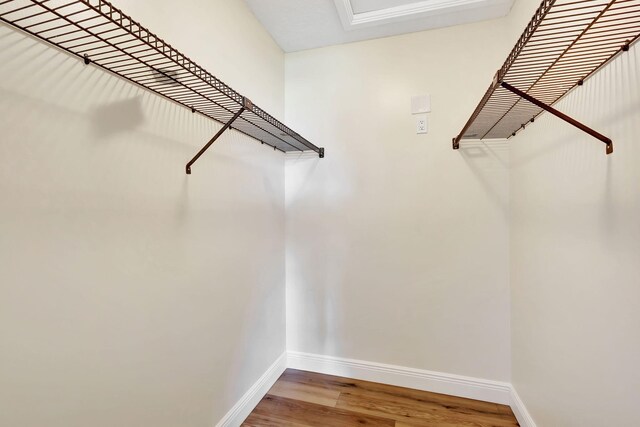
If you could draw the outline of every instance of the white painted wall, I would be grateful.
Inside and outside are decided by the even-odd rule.
[[[634,365],[640,357],[638,268],[640,202],[637,136],[640,116],[637,45],[561,103],[558,107],[613,137],[617,152],[605,158],[603,144],[546,115],[510,143],[466,144],[456,153],[448,143],[469,115],[537,5],[537,0],[519,0],[509,17],[500,20],[292,54],[286,58],[286,122],[326,150],[328,157],[288,156],[284,189],[284,157],[230,132],[185,177],[184,164],[216,130],[218,125],[0,25],[0,383],[0,425],[39,426],[212,426],[284,351],[285,230],[286,234],[287,336],[289,350],[371,361],[498,380],[511,380],[539,426],[640,425],[636,410],[640,378]],[[284,116],[284,56],[242,2],[189,0],[175,13],[156,13],[140,1],[120,0],[122,8],[278,118]],[[409,106],[411,95],[431,93],[430,135],[417,137]],[[171,2],[162,0],[157,10],[170,10]]]
[[[550,115],[544,115],[511,141],[511,250],[513,381],[515,387],[539,427],[640,426],[640,372],[637,366],[640,355],[640,257],[640,112],[640,46],[636,44],[559,103],[557,108],[613,139],[615,152],[606,157],[604,144]]]
[[[285,350],[284,237],[284,157],[231,131],[196,163],[192,176],[185,176],[184,165],[217,130],[219,125],[97,69],[0,24],[0,300],[0,425],[18,427],[213,426]],[[150,2],[119,0],[117,5],[278,118],[284,111],[284,55],[241,1],[181,1],[179,11],[170,0]]]
[[[458,152],[451,149],[451,138],[459,132],[539,2],[523,1],[514,15],[506,19],[289,54],[286,58],[286,121],[326,150],[326,159],[289,155],[286,162],[287,266],[287,337],[289,350],[370,361],[497,380],[510,379],[510,328],[508,268],[508,152],[506,143],[468,144]],[[410,113],[411,95],[431,94],[433,112],[429,116],[430,133],[424,137],[415,134],[415,119]]]

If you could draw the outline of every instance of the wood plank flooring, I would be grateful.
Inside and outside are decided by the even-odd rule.
[[[282,426],[287,427],[313,427],[317,426],[338,427],[360,426],[387,427],[511,427],[518,426],[514,415],[508,406],[369,382],[302,371],[287,369],[242,425],[248,427]]]

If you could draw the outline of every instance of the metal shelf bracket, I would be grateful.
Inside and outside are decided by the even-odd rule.
[[[501,82],[500,85],[511,92],[563,120],[569,123],[592,136],[598,139],[606,144],[606,155],[613,153],[613,144],[612,140],[596,131],[561,112],[518,89],[505,82]]]
[[[208,149],[226,130],[230,128],[232,124],[236,121],[245,110],[253,105],[250,100],[245,97],[243,100],[243,105],[234,115],[209,141],[186,165],[186,174],[191,174],[191,167]]]

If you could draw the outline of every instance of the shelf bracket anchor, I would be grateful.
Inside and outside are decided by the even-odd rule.
[[[226,124],[222,127],[202,149],[187,163],[186,168],[186,174],[191,174],[191,167],[207,150],[225,131],[231,127],[231,126],[240,116],[246,109],[251,108],[252,104],[251,101],[246,98],[243,98],[243,105]]]
[[[613,143],[611,139],[590,128],[583,124],[535,98],[505,82],[501,82],[500,85],[504,88],[548,112],[578,128],[592,136],[598,139],[606,144],[606,155],[613,153]]]

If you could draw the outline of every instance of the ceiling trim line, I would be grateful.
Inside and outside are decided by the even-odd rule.
[[[354,13],[352,5],[350,0],[334,0],[335,5],[337,10],[344,29],[348,31],[352,29],[354,17]]]
[[[334,0],[335,5],[344,29],[348,31],[364,27],[376,25],[381,25],[404,20],[421,18],[447,12],[472,9],[484,6],[488,6],[497,5],[506,2],[503,0],[434,0],[421,1],[410,4],[361,13],[354,13],[352,4],[350,0]]]

